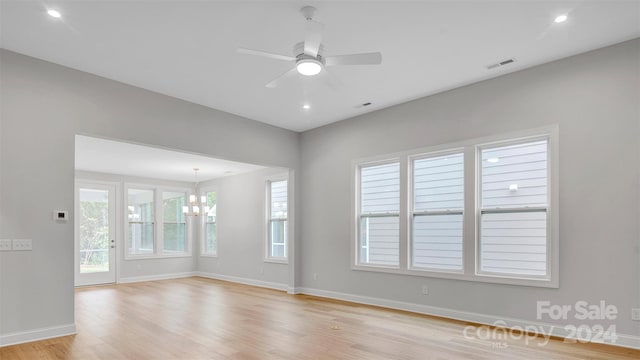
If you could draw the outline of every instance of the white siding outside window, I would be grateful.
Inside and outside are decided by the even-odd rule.
[[[464,198],[464,153],[453,153],[451,154],[413,159],[413,200],[411,252],[413,268],[441,271],[463,271],[463,220]]]
[[[516,144],[481,148],[481,167],[480,188],[481,192],[480,223],[480,263],[479,272],[501,275],[529,277],[548,277],[548,179],[548,139]]]
[[[357,270],[503,284],[557,288],[559,283],[558,170],[558,126],[542,128],[492,136],[360,159],[352,160],[352,219],[351,268]]]
[[[359,186],[360,190],[358,260],[360,264],[371,264],[395,267],[399,266],[399,229],[400,223],[399,219],[400,203],[400,166],[398,162],[388,164],[365,166],[360,167]]]

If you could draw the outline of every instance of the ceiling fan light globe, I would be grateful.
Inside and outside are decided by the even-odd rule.
[[[306,76],[312,76],[316,75],[320,73],[322,69],[322,65],[319,61],[311,59],[301,60],[296,64],[296,68],[299,73]]]

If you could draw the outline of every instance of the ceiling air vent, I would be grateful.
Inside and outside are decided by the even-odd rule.
[[[507,65],[515,62],[515,60],[513,59],[507,59],[497,63],[486,66],[487,69],[490,70],[499,67]]]

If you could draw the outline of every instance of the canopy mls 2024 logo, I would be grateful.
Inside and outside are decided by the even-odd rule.
[[[597,304],[591,304],[587,301],[580,300],[572,304],[553,304],[549,301],[537,301],[536,308],[536,319],[544,321],[562,321],[568,324],[562,326],[544,325],[510,326],[506,321],[498,320],[491,325],[475,326],[469,325],[463,330],[463,334],[466,339],[478,339],[490,342],[493,348],[505,348],[509,346],[508,340],[519,340],[524,339],[525,344],[535,343],[539,346],[546,346],[552,334],[564,336],[564,342],[594,342],[614,344],[617,338],[615,321],[618,315],[617,307],[602,300]]]

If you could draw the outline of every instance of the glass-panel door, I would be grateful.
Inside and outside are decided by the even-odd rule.
[[[116,244],[115,237],[115,194],[116,190],[114,185],[87,183],[77,183],[76,188],[75,223],[76,252],[75,261],[76,267],[75,286],[115,283],[116,279],[115,268],[115,248]]]

